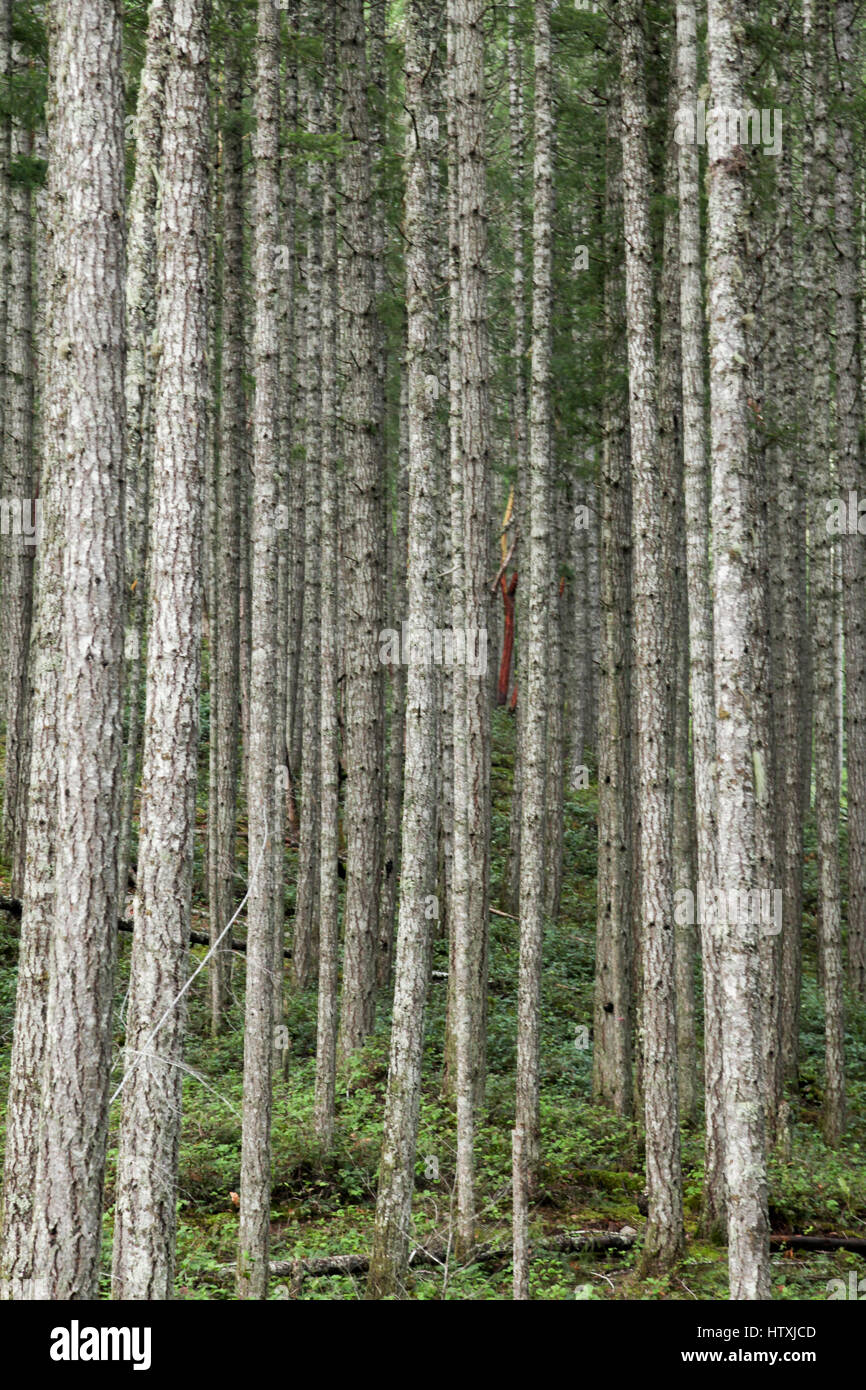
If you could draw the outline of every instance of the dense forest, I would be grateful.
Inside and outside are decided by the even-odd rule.
[[[866,1296],[866,316],[866,13],[847,0],[0,0],[0,1106],[4,1115],[0,1295],[4,1300],[831,1300]]]

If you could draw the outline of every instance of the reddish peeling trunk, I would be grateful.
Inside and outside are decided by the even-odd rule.
[[[515,595],[518,579],[516,570],[508,583],[504,572],[500,577],[500,588],[502,593],[504,608],[504,630],[497,691],[497,705],[502,706],[507,704],[513,658],[515,623]],[[513,696],[511,708],[513,709],[516,701]]]

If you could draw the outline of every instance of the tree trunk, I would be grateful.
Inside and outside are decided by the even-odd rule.
[[[551,24],[550,0],[536,0],[534,44],[535,99],[534,104],[532,364],[530,402],[529,566],[523,565],[528,584],[527,616],[529,621],[528,666],[522,674],[524,748],[522,756],[520,886],[520,960],[518,992],[516,1126],[523,1136],[522,1159],[531,1173],[539,1156],[539,1039],[545,867],[545,789],[548,719],[548,642],[551,589],[550,501],[552,488],[551,373],[552,222],[553,218]]]
[[[216,800],[211,851],[210,933],[213,944],[222,936],[235,908],[235,845],[238,793],[238,754],[240,691],[240,585],[241,499],[246,459],[246,405],[244,387],[245,337],[244,220],[244,150],[240,123],[244,74],[240,42],[235,34],[227,33],[223,89],[222,180],[223,231],[220,298],[222,318],[220,411],[219,423],[219,484],[216,523],[216,705],[211,707],[211,737],[215,746]],[[222,1032],[230,996],[232,954],[223,941],[209,962],[212,1035]]]
[[[622,222],[622,188],[620,142],[621,113],[617,95],[612,91],[608,105],[606,163],[606,220],[604,433],[600,485],[600,606],[602,627],[599,653],[597,918],[593,1045],[593,1097],[622,1116],[630,1116],[633,1108],[630,913],[632,862],[630,830],[630,762],[631,482],[627,459],[628,424],[621,380],[624,299],[622,264],[613,248],[620,243]]]
[[[14,164],[8,220],[9,270],[7,301],[5,427],[2,467],[2,499],[12,507],[12,535],[2,535],[3,634],[6,675],[6,729],[2,839],[12,867],[11,888],[14,895],[20,894],[24,870],[28,765],[29,693],[28,664],[32,608],[34,552],[40,528],[34,484],[33,449],[34,377],[32,319],[32,223],[30,177],[27,163],[32,153],[32,134],[18,117],[13,118],[11,151]],[[16,69],[22,70],[22,57],[15,44],[13,56]]]
[[[717,883],[717,834],[713,652],[713,616],[709,569],[709,479],[705,411],[703,301],[701,274],[699,151],[696,144],[685,138],[678,141],[680,261],[680,281],[685,519],[688,600],[689,656],[698,884],[709,887]],[[707,1235],[720,1230],[725,1212],[723,1071],[719,940],[709,921],[700,917],[704,1020],[705,1173],[701,1224]],[[695,0],[677,0],[678,87],[679,111],[692,115],[697,101],[697,36]]]
[[[65,340],[66,227],[62,218],[61,154],[65,138],[57,105],[56,63],[59,53],[58,9],[47,16],[50,82],[47,109],[49,149],[48,176],[48,237],[45,278],[45,331],[47,345],[42,383],[42,420],[41,496],[44,526],[38,553],[31,664],[33,749],[28,790],[26,852],[15,1015],[6,1119],[2,1248],[0,1252],[0,1297],[19,1301],[30,1297],[36,1212],[35,1190],[39,1148],[44,1063],[47,1049],[46,1020],[51,941],[53,932],[58,781],[60,761],[58,680],[61,661],[62,582],[66,500],[68,491],[64,445],[67,398],[57,345]]]
[[[121,894],[125,896],[131,860],[131,841],[142,729],[141,709],[149,544],[149,495],[152,443],[154,357],[151,351],[156,305],[156,208],[162,151],[164,99],[171,14],[170,0],[152,0],[149,11],[144,65],[141,76],[135,122],[135,174],[130,197],[126,292],[127,334],[126,384],[126,545],[125,688],[129,708],[121,812],[118,882]]]
[[[347,0],[340,11],[340,49],[342,74],[344,147],[340,165],[343,222],[342,325],[341,360],[346,364],[342,406],[347,499],[345,573],[352,597],[347,606],[346,633],[345,734],[347,857],[343,980],[339,1049],[344,1057],[360,1047],[373,1028],[375,1012],[375,953],[378,936],[378,907],[381,876],[381,669],[379,657],[382,599],[378,560],[381,510],[380,443],[377,426],[378,337],[372,253],[371,180],[364,15],[361,0]]]
[[[402,660],[390,665],[391,706],[386,778],[387,782],[383,876],[380,900],[379,931],[376,958],[377,985],[387,987],[391,977],[401,855],[401,830],[405,753],[404,742],[406,674]],[[388,626],[399,632],[407,611],[407,561],[409,486],[408,477],[408,383],[405,370],[401,375],[399,417],[399,445],[396,466],[396,527],[387,519],[389,598]]]
[[[303,751],[315,749],[319,722],[320,626],[319,592],[320,576],[321,365],[320,348],[322,283],[321,172],[319,160],[307,160],[307,241],[304,271],[306,324],[305,335],[306,360],[304,367],[305,398],[304,481],[304,581],[303,597],[301,718]],[[296,906],[293,928],[293,972],[295,988],[303,989],[316,965],[316,902],[318,889],[319,759],[303,756],[302,797]],[[316,78],[307,78],[306,128],[309,135],[319,135],[320,101]],[[311,4],[309,17],[312,33],[320,16]]]
[[[741,147],[733,149],[715,131],[709,146],[709,232],[708,253],[710,353],[715,704],[718,769],[718,882],[723,889],[747,893],[754,889],[757,864],[755,782],[759,780],[750,699],[754,677],[750,657],[752,594],[747,400],[744,277],[747,160]],[[724,1097],[730,1297],[736,1300],[769,1298],[769,1260],[759,993],[760,961],[758,930],[749,913],[720,925]],[[737,0],[709,0],[709,85],[714,106],[741,111],[743,100],[741,45],[745,15]]]
[[[284,762],[278,754],[276,642],[277,572],[277,460],[276,437],[278,377],[279,105],[279,23],[275,0],[258,0],[256,58],[255,207],[255,297],[254,358],[256,387],[253,421],[253,490],[251,514],[251,637],[250,728],[248,774],[249,874],[247,977],[244,1040],[244,1090],[237,1287],[239,1298],[264,1299],[267,1290],[270,1211],[270,1148],[274,997],[274,959],[276,855],[282,853],[282,843],[275,844],[276,798],[283,790],[277,770]]]
[[[51,939],[41,1141],[36,1180],[33,1298],[60,1300],[95,1298],[98,1280],[109,1084],[121,754],[122,603],[123,557],[124,165],[120,14],[109,0],[84,0],[59,12],[55,57],[55,101],[48,135],[59,167],[56,189],[63,202],[61,236],[67,281],[54,348],[55,389],[64,395],[58,449],[68,469],[63,567],[59,731],[60,749],[54,921]],[[45,734],[34,724],[34,746]]]
[[[485,664],[480,661],[480,639],[487,632],[489,451],[486,262],[486,188],[484,96],[484,7],[480,0],[451,0],[449,11],[454,30],[454,76],[451,91],[456,123],[457,165],[457,223],[460,329],[460,414],[459,459],[462,487],[462,618],[456,625],[466,649],[460,690],[455,682],[455,862],[459,837],[465,847],[465,910],[459,913],[454,927],[457,1025],[456,1032],[458,1155],[458,1249],[466,1255],[474,1240],[473,1158],[474,1116],[484,1094],[486,1035],[487,912],[489,865],[489,707]],[[465,769],[459,786],[456,765],[462,756]]]
[[[649,214],[650,176],[645,132],[648,122],[644,70],[644,40],[638,8],[632,2],[625,8],[622,44],[622,129],[626,292],[633,503],[633,543],[635,694],[637,741],[637,792],[640,829],[639,868],[640,935],[643,977],[643,1036],[647,1182],[649,1213],[641,1268],[668,1268],[683,1247],[682,1182],[678,1129],[674,935],[672,915],[672,789],[670,783],[670,720],[665,675],[670,669],[672,604],[668,585],[672,564],[672,499],[663,495],[658,456],[657,387],[653,318],[652,244]]]
[[[834,569],[837,541],[828,526],[826,502],[837,494],[831,439],[831,317],[825,290],[830,271],[830,213],[831,197],[828,110],[828,0],[815,0],[811,39],[813,83],[813,150],[810,197],[812,213],[806,288],[814,324],[810,413],[809,476],[811,480],[810,563],[814,686],[815,812],[818,851],[818,923],[822,950],[825,1035],[824,1130],[828,1144],[837,1145],[845,1123],[844,1010],[839,855],[839,758],[836,710],[836,591]]]
[[[845,499],[852,490],[860,497],[864,490],[864,472],[860,447],[861,402],[857,252],[854,232],[856,163],[854,136],[847,113],[856,83],[855,5],[852,0],[836,0],[834,15],[834,43],[837,63],[836,78],[844,108],[836,116],[835,143],[835,211],[836,281],[835,360],[836,384],[836,449],[840,488]],[[857,997],[866,997],[866,626],[866,560],[860,535],[844,533],[841,540],[844,605],[848,827],[848,961],[850,986]]]
[[[171,62],[165,85],[165,131],[160,210],[156,340],[160,349],[154,397],[153,550],[142,783],[141,837],[126,1037],[113,1256],[113,1298],[122,1300],[169,1299],[173,1287],[185,1002],[179,998],[187,978],[197,781],[202,584],[201,567],[204,486],[208,422],[207,401],[209,165],[209,7],[206,0],[175,0],[170,38]],[[175,407],[179,399],[187,405],[180,418]]]
[[[514,323],[513,366],[513,451],[515,471],[515,516],[518,572],[524,571],[524,585],[518,584],[515,608],[517,635],[516,672],[518,681],[524,678],[528,662],[527,645],[529,630],[528,597],[529,525],[528,406],[525,364],[527,355],[524,256],[524,115],[522,84],[521,45],[517,36],[517,0],[508,0],[509,151],[512,183],[511,198],[512,299]],[[509,833],[509,845],[504,880],[506,889],[503,906],[513,912],[519,911],[522,759],[524,742],[524,703],[518,696],[516,708],[515,752]]]
[[[319,746],[321,790],[319,852],[319,969],[314,1124],[317,1137],[326,1152],[331,1145],[334,1121],[335,1073],[338,1014],[337,1001],[339,958],[339,889],[338,866],[339,832],[338,591],[337,368],[337,176],[334,158],[327,160],[323,169],[322,242],[322,379],[321,610],[322,656]],[[323,129],[336,135],[336,20],[332,9],[327,27]]]
[[[436,846],[437,669],[430,658],[435,617],[438,560],[436,506],[440,471],[437,456],[437,374],[432,221],[436,212],[431,197],[431,171],[438,145],[430,118],[441,17],[425,0],[410,0],[405,41],[407,130],[406,200],[408,348],[407,352],[409,453],[408,620],[409,643],[406,699],[404,788],[400,896],[390,1057],[378,1199],[367,1297],[380,1298],[402,1289],[408,1257],[420,1093],[425,1004],[429,971],[429,939],[436,901],[431,895],[435,880]]]

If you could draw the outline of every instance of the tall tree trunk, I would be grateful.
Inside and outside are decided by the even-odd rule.
[[[2,496],[5,504],[12,503],[13,534],[0,536],[3,559],[3,634],[6,675],[6,731],[2,839],[12,866],[12,894],[20,894],[23,876],[27,794],[29,703],[28,663],[32,609],[34,552],[40,528],[34,485],[33,444],[34,375],[32,321],[32,216],[28,161],[32,153],[32,134],[19,117],[14,117],[12,127],[13,170],[8,220],[9,252],[9,276],[7,302],[5,428],[2,467]],[[16,69],[22,69],[22,56],[16,43],[13,54]]]
[[[583,524],[586,514],[585,489],[581,479],[571,476],[568,488],[568,514],[566,518],[567,558],[573,572],[569,596],[568,644],[564,662],[568,694],[568,748],[567,785],[572,794],[585,787],[587,739],[589,717],[591,648],[587,640],[587,615],[590,601],[588,567],[588,526]]]
[[[237,34],[227,33],[223,86],[222,175],[223,224],[220,301],[222,317],[218,495],[216,519],[216,608],[215,649],[216,705],[211,707],[211,736],[215,748],[216,800],[211,857],[210,930],[212,946],[222,937],[235,908],[235,846],[238,788],[238,767],[240,652],[240,585],[241,497],[246,458],[244,221],[244,154],[241,128],[243,80],[242,50]],[[232,956],[224,938],[210,960],[211,1034],[222,1032],[229,1001]]]
[[[337,175],[334,157],[325,162],[323,173],[322,238],[322,380],[321,609],[322,657],[319,743],[321,787],[319,849],[319,968],[314,1123],[318,1140],[327,1152],[333,1136],[338,1006],[339,937],[338,933],[339,893],[338,860],[339,838],[338,582],[337,375]],[[336,91],[337,73],[335,12],[330,10],[327,29],[323,118],[324,132],[336,134]]]
[[[514,323],[513,356],[513,452],[515,471],[515,513],[517,532],[518,571],[524,570],[524,584],[518,583],[515,607],[517,635],[517,680],[523,681],[528,663],[527,644],[529,631],[528,584],[530,533],[528,513],[529,491],[528,442],[528,404],[525,365],[527,353],[525,273],[524,268],[524,112],[522,82],[521,46],[517,33],[517,0],[508,0],[509,156],[512,180],[511,201],[512,300]],[[515,752],[504,906],[514,913],[519,910],[522,759],[524,743],[524,702],[518,697],[516,709]]]
[[[287,31],[281,34],[284,57],[282,76],[283,96],[280,114],[280,203],[281,237],[278,264],[280,271],[278,301],[278,370],[281,387],[278,396],[276,428],[278,467],[276,500],[277,520],[277,610],[276,614],[277,714],[277,788],[274,831],[277,846],[274,889],[276,913],[274,936],[274,1029],[282,1024],[284,1004],[285,875],[286,865],[284,850],[287,826],[294,829],[289,762],[284,733],[288,710],[288,636],[291,548],[290,517],[292,453],[295,430],[296,399],[294,390],[295,344],[296,197],[297,185],[291,139],[298,113],[298,79],[294,3],[288,4]],[[318,770],[318,728],[313,729],[313,759]],[[289,1053],[286,1048],[281,1059],[284,1070],[288,1069]],[[275,1032],[275,1065],[277,1059]]]
[[[672,914],[672,789],[670,783],[670,726],[665,676],[671,665],[671,597],[668,586],[672,560],[672,499],[663,495],[658,460],[657,386],[653,317],[652,245],[649,212],[650,175],[645,133],[648,122],[644,70],[644,39],[638,7],[632,2],[625,7],[622,43],[622,133],[629,398],[633,492],[633,535],[635,698],[637,737],[637,792],[640,829],[639,868],[640,931],[643,974],[643,1032],[647,1183],[649,1212],[642,1262],[643,1269],[668,1267],[683,1246],[682,1183],[678,1128],[674,936]]]
[[[715,708],[718,779],[718,883],[725,889],[747,894],[754,889],[757,865],[755,783],[759,779],[750,701],[753,679],[750,656],[752,595],[746,341],[744,321],[744,277],[747,162],[741,147],[734,150],[714,131],[709,148],[709,227],[708,252],[710,351]],[[763,1299],[769,1297],[769,1262],[760,1003],[760,947],[757,925],[740,914],[720,927],[723,1065],[730,1296],[734,1299]],[[739,111],[743,105],[741,46],[745,14],[738,0],[709,0],[709,70],[711,98],[716,107]]]
[[[448,434],[448,485],[449,489],[448,568],[450,574],[448,623],[453,631],[460,631],[465,620],[464,585],[463,489],[461,457],[461,411],[462,407],[460,261],[458,222],[457,131],[458,114],[455,96],[456,61],[455,56],[456,28],[452,6],[448,4],[446,42],[446,94],[448,198],[448,371],[449,397]],[[458,981],[457,931],[466,935],[468,872],[465,811],[466,793],[465,668],[457,662],[446,675],[451,696],[450,825],[451,838],[450,891],[448,906],[449,968],[443,1091],[456,1100],[457,1082]],[[464,1159],[469,1155],[469,1145],[464,1148]],[[468,1170],[463,1181],[471,1181]]]
[[[301,714],[303,759],[302,798],[296,905],[293,926],[293,975],[296,988],[303,989],[316,966],[316,903],[318,888],[319,760],[305,751],[315,749],[319,722],[320,623],[319,597],[320,571],[321,370],[320,338],[322,253],[321,240],[321,165],[316,158],[307,161],[307,241],[304,271],[306,326],[304,336],[306,355],[304,370],[306,408],[304,451],[304,553]],[[316,77],[307,77],[306,129],[309,136],[319,136],[320,98]],[[319,22],[318,6],[308,5],[311,33]]]
[[[713,616],[709,568],[709,479],[705,411],[703,308],[700,231],[699,150],[694,142],[681,138],[678,149],[679,187],[680,280],[685,518],[689,639],[689,655],[698,883],[709,889],[717,883],[717,839],[715,765],[715,714],[713,674]],[[711,922],[701,917],[700,930],[703,981],[705,1134],[702,1227],[709,1233],[720,1230],[725,1210],[723,1077],[722,1072],[722,1032],[719,940]],[[680,111],[692,116],[697,104],[697,29],[695,0],[677,0],[678,96]]]
[[[682,432],[682,384],[680,311],[678,297],[679,275],[678,152],[674,137],[677,100],[677,52],[675,46],[671,56],[664,166],[665,211],[662,252],[658,395],[659,444],[663,495],[669,499],[665,512],[672,533],[666,541],[672,553],[671,586],[671,650],[670,703],[672,790],[672,865],[674,897],[680,891],[693,891],[694,837],[689,777],[689,727],[688,644]],[[679,1111],[681,1120],[688,1125],[694,1121],[697,1099],[695,1028],[695,987],[696,935],[694,922],[681,923],[674,917],[676,1015]]]
[[[547,685],[547,755],[545,801],[545,856],[544,889],[545,913],[553,922],[559,917],[563,875],[564,819],[565,719],[564,649],[566,612],[563,529],[565,509],[565,487],[551,478],[551,571],[548,582],[549,601],[549,671]],[[556,449],[552,439],[551,454]]]
[[[598,826],[597,920],[593,1044],[593,1097],[624,1117],[633,1109],[630,909],[633,860],[630,833],[630,629],[631,479],[628,467],[628,424],[621,376],[624,300],[622,266],[613,248],[620,244],[622,232],[621,115],[618,96],[611,91],[607,119],[606,243],[605,302],[604,433],[600,485],[600,605],[602,626],[599,659],[598,774],[599,799]]]
[[[276,855],[282,853],[282,842],[275,843],[276,797],[283,794],[276,770],[284,761],[278,754],[276,643],[277,571],[277,460],[276,435],[278,376],[279,106],[279,23],[275,0],[258,0],[256,57],[255,210],[255,300],[254,355],[256,388],[253,422],[253,491],[251,515],[251,623],[250,733],[248,770],[249,886],[244,1057],[244,1090],[237,1287],[240,1298],[264,1299],[267,1290],[270,1211],[270,1148],[274,997],[274,958]]]
[[[391,976],[401,856],[401,829],[405,754],[404,743],[406,672],[402,660],[390,665],[391,707],[386,777],[387,781],[383,875],[380,904],[376,968],[378,986],[387,986]],[[398,632],[407,612],[407,564],[409,491],[408,468],[408,382],[405,370],[401,375],[399,417],[399,445],[396,463],[396,517],[393,526],[389,516],[387,523],[389,594],[388,626]]]
[[[118,1164],[112,1296],[120,1300],[169,1299],[173,1287],[185,1002],[180,996],[187,980],[197,779],[202,588],[201,571],[204,484],[208,423],[207,399],[209,166],[209,0],[175,0],[170,38],[171,60],[165,87],[166,116],[160,214],[156,339],[160,349],[154,399],[153,550],[142,783],[141,835],[125,1053],[124,1098]],[[175,406],[179,399],[186,407],[180,419]]]
[[[863,495],[864,475],[860,441],[861,401],[857,251],[854,233],[856,169],[854,135],[848,114],[856,83],[855,24],[856,8],[852,0],[836,0],[834,15],[836,77],[843,107],[836,116],[835,143],[835,203],[836,287],[835,352],[836,392],[836,447],[840,489],[847,499],[850,491]],[[866,625],[866,561],[860,536],[856,533],[842,535],[846,693],[846,732],[848,820],[848,961],[850,986],[859,997],[866,995]]]
[[[437,669],[431,660],[432,634],[436,614],[437,556],[436,500],[438,479],[437,394],[430,381],[438,381],[435,319],[431,171],[438,147],[430,117],[436,78],[435,57],[442,17],[426,0],[410,0],[405,41],[406,97],[409,118],[406,177],[408,425],[409,429],[408,652],[405,735],[405,765],[400,894],[390,1058],[376,1219],[367,1296],[380,1298],[402,1288],[408,1255],[417,1135],[425,1009],[436,860]]]
[[[344,963],[339,1048],[346,1056],[362,1044],[373,1027],[375,1011],[375,950],[378,937],[378,904],[381,875],[381,673],[378,636],[381,627],[382,601],[378,562],[381,507],[380,444],[377,427],[378,338],[371,239],[371,180],[364,15],[361,0],[347,0],[340,12],[340,46],[342,74],[344,147],[340,167],[343,222],[342,327],[341,359],[345,364],[343,411],[347,509],[345,571],[352,597],[347,606],[346,635],[345,732],[347,855]]]
[[[58,6],[48,13],[49,87],[47,113],[49,150],[48,173],[48,229],[45,280],[45,328],[47,345],[41,383],[42,415],[41,499],[43,508],[43,534],[39,545],[31,655],[33,749],[28,790],[26,852],[15,1015],[6,1121],[2,1247],[0,1251],[0,1297],[19,1301],[30,1297],[36,1212],[35,1191],[40,1144],[40,1127],[44,1064],[47,1048],[46,1021],[55,888],[57,805],[60,758],[59,728],[63,551],[66,534],[65,507],[68,494],[65,447],[67,396],[64,376],[53,368],[60,362],[57,345],[65,340],[66,226],[61,216],[63,183],[62,156],[66,135],[57,106],[58,84],[55,76],[60,34]]]
[[[810,413],[809,476],[811,480],[810,565],[814,687],[815,815],[818,847],[819,881],[818,923],[822,950],[825,1035],[824,1130],[828,1144],[837,1144],[845,1124],[844,1008],[839,853],[839,758],[836,710],[836,590],[834,568],[836,541],[828,526],[826,502],[837,493],[831,441],[830,403],[831,399],[831,317],[825,289],[830,270],[830,225],[831,187],[828,114],[829,0],[815,0],[810,43],[813,80],[813,153],[809,196],[812,212],[807,275],[808,308],[814,324]]]
[[[12,122],[11,113],[5,110],[0,115],[0,446],[5,446],[5,417],[7,357],[7,313],[9,282],[9,245],[11,132]],[[11,72],[11,28],[12,0],[0,0],[0,83],[4,92],[8,88]],[[5,705],[5,659],[0,672],[0,709]],[[5,589],[5,580],[0,572],[0,583]]]
[[[537,1164],[539,1149],[539,1037],[545,866],[545,791],[548,715],[548,643],[551,578],[550,500],[552,487],[551,352],[553,172],[552,168],[551,15],[549,0],[537,0],[535,11],[534,52],[535,95],[534,102],[532,365],[530,403],[530,519],[527,616],[529,621],[528,666],[522,674],[522,698],[525,702],[521,797],[520,912],[520,962],[518,998],[516,1128],[522,1135],[524,1164],[529,1171]]]
[[[64,201],[62,238],[67,282],[53,368],[65,398],[59,449],[66,455],[69,486],[63,568],[60,748],[55,892],[48,1001],[41,1144],[36,1177],[33,1297],[59,1300],[95,1298],[101,1243],[102,1194],[107,1132],[113,974],[117,911],[117,861],[121,750],[122,584],[123,549],[124,167],[120,14],[109,0],[85,0],[60,12],[56,48],[53,154],[60,162],[57,190]],[[34,745],[44,732],[34,725]]]
[[[489,706],[486,673],[478,660],[480,636],[487,632],[489,447],[486,267],[486,187],[484,99],[484,8],[480,0],[453,0],[450,8],[454,30],[454,82],[451,90],[456,119],[461,391],[459,453],[462,482],[463,604],[462,631],[466,654],[462,686],[463,710],[458,712],[458,692],[455,688],[455,858],[458,821],[465,837],[466,910],[455,923],[457,1018],[458,1248],[466,1254],[474,1240],[473,1156],[474,1116],[484,1093],[486,1034],[487,923],[489,860]],[[456,764],[461,754],[466,762],[459,796]]]
[[[786,140],[776,167],[776,217],[773,260],[774,288],[772,352],[769,361],[772,389],[764,406],[770,430],[767,495],[776,501],[767,522],[770,544],[770,589],[771,599],[774,775],[769,793],[775,824],[775,871],[766,885],[782,892],[782,936],[762,926],[766,964],[764,996],[764,1038],[767,1139],[772,1142],[785,1074],[796,1078],[800,1018],[803,832],[801,814],[802,792],[800,687],[803,681],[800,635],[806,608],[805,569],[799,562],[804,550],[803,504],[798,473],[797,404],[795,383],[794,312],[793,178],[791,140]],[[791,91],[786,73],[778,78],[776,99],[783,110],[789,107]]]
[[[164,100],[171,15],[170,0],[152,0],[149,11],[144,64],[140,82],[135,124],[135,175],[129,201],[126,296],[127,327],[126,394],[126,593],[125,682],[128,716],[121,812],[118,882],[124,901],[131,860],[131,838],[142,729],[141,710],[148,562],[149,473],[151,468],[154,358],[151,351],[156,307],[156,209],[162,149]]]

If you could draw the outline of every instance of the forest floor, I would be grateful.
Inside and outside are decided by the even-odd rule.
[[[637,1203],[645,1183],[639,1128],[591,1104],[591,1040],[595,909],[595,787],[567,798],[562,911],[545,936],[541,1049],[542,1167],[531,1218],[531,1239],[566,1231],[613,1232],[645,1224]],[[288,1063],[274,1083],[272,1261],[368,1252],[371,1242],[388,1060],[388,1001],[381,994],[375,1034],[338,1080],[335,1143],[329,1155],[321,1153],[313,1132],[316,990],[292,995],[287,982]],[[190,992],[180,1167],[176,1290],[180,1299],[233,1300],[241,1139],[244,957],[235,956],[230,1028],[218,1041],[210,1039],[206,971]],[[791,1100],[791,1157],[772,1156],[769,1173],[771,1225],[775,1232],[866,1236],[866,1009],[848,1004],[846,1046],[849,1126],[838,1149],[827,1148],[820,1131],[824,1025],[815,977],[815,860],[812,830],[807,827],[804,928],[804,977],[799,1095]],[[688,1241],[684,1257],[670,1276],[637,1281],[635,1249],[611,1254],[539,1254],[531,1265],[531,1297],[538,1299],[727,1299],[726,1251],[696,1235],[702,1183],[702,1116],[682,1136]],[[511,1131],[514,1109],[518,959],[517,922],[508,916],[491,915],[490,936],[487,1094],[476,1137],[478,1238],[502,1246],[510,1242]],[[447,980],[435,975],[430,987],[416,1171],[415,1234],[419,1243],[454,1229],[455,1111],[441,1093]],[[452,1258],[410,1275],[409,1297],[420,1299],[510,1299],[512,1267],[506,1256],[462,1269]],[[772,1256],[772,1298],[823,1301],[829,1297],[828,1280],[866,1276],[866,1260],[852,1253],[783,1253]],[[492,853],[494,906],[507,847],[514,721],[503,711],[494,719]],[[18,924],[0,912],[0,1103],[5,1109],[14,1012]],[[298,1291],[286,1275],[271,1279],[269,1298],[352,1299],[363,1297],[363,1274],[307,1277]],[[115,1170],[121,1101],[112,1109],[105,1201],[103,1292],[109,1294]],[[119,1063],[131,941],[119,937],[115,1047]],[[201,891],[206,825],[201,813],[196,846],[196,886]],[[436,937],[433,970],[447,971],[447,941]],[[291,910],[294,892],[294,852],[289,850],[287,906]],[[8,893],[8,867],[0,864],[0,893]],[[244,877],[244,840],[240,838],[239,880]],[[201,769],[206,791],[206,747]]]

